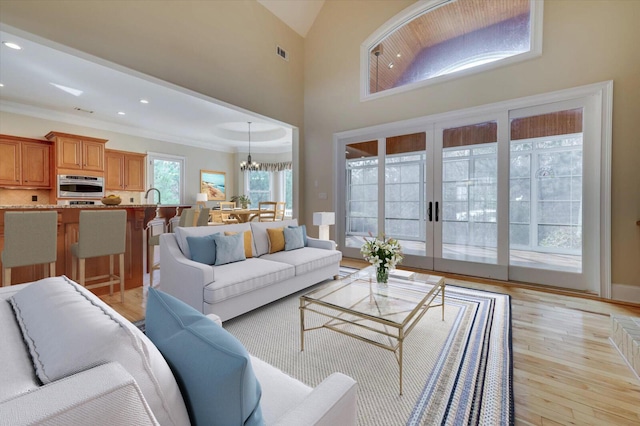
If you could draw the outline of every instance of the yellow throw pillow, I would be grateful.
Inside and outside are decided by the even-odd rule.
[[[267,231],[269,239],[269,253],[273,253],[283,251],[285,247],[284,230],[284,226],[279,228],[268,228]]]
[[[250,230],[248,230],[244,232],[244,241],[245,257],[247,258],[251,258],[252,256],[252,249],[253,245],[252,240],[252,234]],[[237,232],[235,232],[225,231],[225,236],[228,236],[237,234]]]

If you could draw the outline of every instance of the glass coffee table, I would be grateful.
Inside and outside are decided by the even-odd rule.
[[[393,352],[399,365],[399,377],[400,395],[402,395],[403,353],[403,341],[430,308],[442,306],[442,320],[444,320],[445,283],[443,277],[400,270],[390,270],[388,285],[384,286],[376,283],[376,272],[373,265],[349,275],[332,281],[300,297],[300,315],[301,351],[304,351],[304,332],[324,328],[344,334]],[[308,311],[320,315],[327,321],[320,325],[307,328],[305,324],[305,315]],[[436,301],[438,294],[440,301]]]

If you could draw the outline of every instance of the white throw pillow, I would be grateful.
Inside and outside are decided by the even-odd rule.
[[[123,366],[136,380],[155,416],[162,425],[183,425],[189,423],[189,418],[177,384],[165,360],[150,340],[132,324],[115,312],[89,291],[64,276],[44,279],[29,285],[14,295],[10,300],[31,355],[38,378],[46,384],[108,362],[116,362]]]

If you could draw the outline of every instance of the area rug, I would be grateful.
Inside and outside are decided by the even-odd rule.
[[[362,425],[513,425],[512,354],[510,297],[506,295],[446,285],[445,320],[441,321],[441,308],[435,308],[428,311],[404,342],[404,359],[403,396],[399,395],[398,364],[393,353],[326,329],[312,331],[305,333],[305,351],[300,351],[299,295],[310,290],[298,293],[224,323],[224,327],[239,339],[251,353],[314,388],[325,378],[336,371],[349,375],[358,382],[358,422]],[[306,314],[307,326],[320,325],[322,317]],[[342,273],[350,272],[347,268],[343,268]]]

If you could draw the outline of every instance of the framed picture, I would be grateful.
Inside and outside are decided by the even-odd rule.
[[[200,192],[207,194],[208,201],[222,201],[226,200],[226,173],[224,172],[205,170],[200,170]]]

